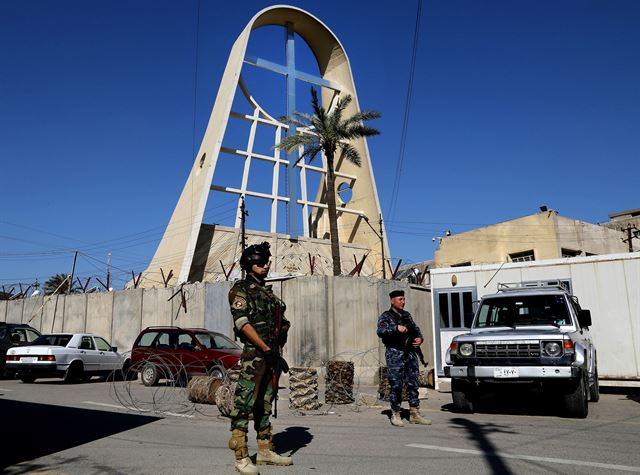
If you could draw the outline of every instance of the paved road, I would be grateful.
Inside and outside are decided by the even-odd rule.
[[[640,473],[640,392],[603,394],[600,403],[590,405],[590,414],[586,420],[565,419],[558,414],[553,403],[539,397],[514,394],[484,404],[476,414],[458,414],[450,412],[450,394],[430,391],[428,400],[423,401],[423,412],[435,422],[432,426],[391,427],[386,416],[386,406],[325,406],[313,414],[302,415],[286,408],[286,391],[282,391],[279,419],[275,421],[276,441],[283,452],[292,453],[295,465],[287,468],[265,467],[261,473],[268,474],[404,474],[415,473],[514,474],[547,473],[580,474]],[[220,417],[215,406],[188,404],[184,389],[168,387],[145,388],[138,381],[130,384],[95,382],[67,386],[56,380],[43,380],[32,384],[3,380],[0,384],[0,411],[4,435],[0,453],[0,468],[4,473],[81,474],[171,474],[233,473],[232,452],[227,448],[228,420]],[[361,388],[362,393],[374,395],[374,388]],[[250,437],[251,450],[255,453],[255,441]]]

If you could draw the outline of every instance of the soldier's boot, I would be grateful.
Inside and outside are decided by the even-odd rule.
[[[252,463],[248,453],[247,440],[247,433],[239,429],[234,429],[228,444],[230,449],[234,451],[235,457],[235,470],[244,475],[259,475],[259,472],[256,466]]]
[[[390,421],[393,426],[400,427],[404,427],[404,423],[402,420],[400,411],[392,411],[392,413]]]
[[[431,425],[432,421],[429,419],[423,417],[420,412],[418,407],[411,407],[410,410],[410,417],[409,422],[414,424]]]
[[[258,449],[256,463],[259,465],[269,465],[288,466],[293,464],[292,457],[282,456],[273,451],[273,445],[271,440],[267,439],[257,439]]]

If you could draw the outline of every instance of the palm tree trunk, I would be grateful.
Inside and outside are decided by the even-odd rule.
[[[341,275],[341,266],[339,240],[337,218],[335,182],[334,165],[333,154],[325,154],[327,159],[327,176],[326,183],[327,201],[329,221],[331,247],[333,266],[333,275],[337,276]]]

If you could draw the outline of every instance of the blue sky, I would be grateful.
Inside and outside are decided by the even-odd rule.
[[[383,133],[368,141],[393,257],[406,263],[430,258],[435,248],[432,237],[531,214],[544,204],[566,216],[592,222],[605,222],[609,213],[639,207],[637,185],[640,143],[640,2],[620,0],[488,1],[469,0],[425,1],[422,12],[412,100],[396,212],[388,215],[400,146],[417,2],[346,2],[306,0],[292,3],[319,17],[338,35],[350,58],[361,106],[384,114],[374,125]],[[131,271],[145,270],[183,187],[207,123],[231,45],[252,16],[270,3],[259,1],[60,1],[3,0],[0,4],[0,158],[0,285],[43,281],[53,274],[70,271],[74,249],[81,252],[76,272],[82,279],[99,276],[104,282],[107,253],[111,253],[114,287],[121,288]],[[222,206],[212,213],[212,221],[230,219],[232,208]],[[267,55],[261,42],[252,42],[249,53]],[[277,34],[264,30],[264,39]]]

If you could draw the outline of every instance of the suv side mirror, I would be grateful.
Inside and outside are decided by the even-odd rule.
[[[590,310],[586,309],[583,309],[578,312],[578,321],[580,325],[580,327],[584,328],[588,328],[592,325],[592,321],[591,317]]]
[[[118,351],[118,347],[116,346],[111,346],[110,350],[113,352],[117,352]]]

